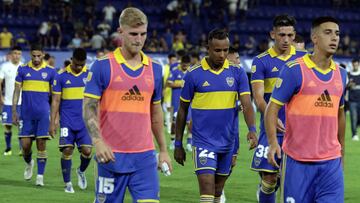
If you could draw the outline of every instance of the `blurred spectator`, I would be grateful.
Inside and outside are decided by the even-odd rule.
[[[104,38],[104,39],[108,39],[109,35],[110,30],[111,32],[111,27],[107,22],[103,21],[97,26],[97,30],[98,28],[100,33]]]
[[[119,32],[116,31],[112,33],[110,37],[111,43],[110,45],[115,48],[116,47],[121,47],[122,43],[121,37],[119,33]]]
[[[83,21],[79,18],[75,18],[77,19],[73,22],[73,28],[75,32],[79,32],[84,30],[84,25]]]
[[[99,59],[103,57],[104,55],[105,57],[105,53],[106,54],[104,50],[100,49],[96,51],[96,58]]]
[[[359,141],[359,138],[357,132],[357,128],[359,123],[360,115],[360,74],[359,59],[353,59],[352,62],[352,70],[348,76],[349,78],[349,82],[347,86],[348,91],[349,95],[348,99],[349,105],[350,114],[351,122],[352,140],[355,141]]]
[[[104,39],[99,33],[98,31],[97,33],[93,35],[90,41],[91,49],[95,50],[102,49],[104,46],[105,48],[106,43]]]
[[[8,31],[7,27],[3,27],[3,29],[1,33],[0,34],[0,49],[6,49],[11,47],[13,42],[13,37],[12,33]]]
[[[111,1],[108,1],[107,5],[103,8],[102,12],[104,13],[104,19],[111,27],[113,24],[113,19],[115,12],[116,14],[116,10],[115,8],[111,3]]]
[[[200,57],[199,53],[195,52],[194,51],[191,55],[191,64],[192,66],[200,63]]]
[[[68,44],[68,48],[80,48],[82,44],[82,38],[81,40],[80,36],[78,32],[76,32],[69,45]]]
[[[246,19],[247,12],[248,8],[248,0],[240,0],[239,4],[240,16],[240,20],[244,22]]]
[[[29,46],[29,42],[27,38],[27,37],[24,32],[21,31],[16,37],[15,42],[16,45],[21,47],[22,49],[23,50],[28,48]]]
[[[55,49],[56,47],[59,51],[62,40],[62,33],[60,25],[56,22],[51,22],[53,23],[48,23],[50,24],[49,29],[48,35],[49,35],[51,49]]]
[[[166,28],[165,33],[164,32],[163,37],[166,43],[168,48],[172,47],[172,43],[174,38],[173,33],[172,33],[170,28]]]
[[[253,36],[249,36],[246,41],[244,45],[246,53],[250,55],[255,54],[256,48],[257,46],[255,38]]]
[[[202,1],[203,0],[192,0],[192,4],[190,4],[191,6],[190,11],[192,11],[198,18],[200,15],[200,8]]]
[[[96,16],[95,14],[94,16],[95,10],[95,4],[94,0],[85,0],[85,15],[86,19],[88,19],[92,21],[95,20]]]
[[[231,16],[236,16],[236,13],[238,4],[238,0],[227,0],[229,13]]]
[[[41,14],[42,6],[42,0],[31,0],[30,8],[29,12],[30,10],[30,14],[32,17],[39,16]]]
[[[2,0],[2,18],[9,17],[7,18],[12,18],[13,6],[14,0]]]
[[[269,49],[269,44],[268,40],[264,39],[262,39],[259,44],[258,47],[258,53],[260,53],[264,52]]]
[[[50,53],[45,53],[44,58],[45,62],[49,65],[53,67],[55,67],[55,63],[56,65],[55,61],[55,57],[49,54]]]
[[[232,47],[237,50],[240,50],[241,43],[240,42],[240,38],[238,34],[235,34],[233,39],[231,43]]]
[[[31,6],[32,0],[19,0],[18,16],[19,15],[21,17],[25,17],[30,15],[31,13],[31,8],[32,10]]]
[[[61,7],[62,11],[62,20],[65,21],[71,21],[72,19],[72,6],[70,2],[71,1],[63,1],[62,8]]]
[[[42,46],[46,48],[48,44],[48,39],[49,23],[47,21],[43,21],[40,26],[37,33],[38,35],[39,41]]]
[[[305,47],[305,42],[302,36],[298,34],[296,34],[295,39],[294,39],[292,44],[296,49],[297,50],[306,50]]]
[[[172,50],[176,52],[180,50],[183,50],[184,48],[184,37],[181,31],[177,33],[174,38],[172,46]]]

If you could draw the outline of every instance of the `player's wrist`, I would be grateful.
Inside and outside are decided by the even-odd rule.
[[[251,132],[256,133],[256,126],[248,126],[248,131]]]
[[[181,140],[175,140],[174,144],[175,148],[183,148],[183,144]]]

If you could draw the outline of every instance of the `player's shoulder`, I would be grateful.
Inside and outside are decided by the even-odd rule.
[[[229,62],[229,67],[237,69],[240,69],[242,67],[238,64],[234,64],[236,63]]]
[[[294,68],[299,66],[301,64],[297,61],[299,60],[294,59],[296,60],[291,60],[285,63],[285,66],[289,68]]]
[[[348,73],[346,69],[340,66],[338,66],[341,74],[344,78],[344,76],[347,77]]]
[[[101,57],[96,59],[96,61],[102,61],[110,59],[109,58],[108,54],[103,55],[105,56],[101,56]]]
[[[197,64],[195,64],[189,68],[188,72],[191,73],[189,72],[194,72],[194,71],[199,69],[200,67],[201,69],[201,64],[199,63]]]
[[[302,57],[303,56],[307,54],[308,52],[305,50],[296,50],[296,56]]]
[[[267,50],[263,52],[254,57],[254,61],[256,59],[262,59],[262,60],[268,57],[266,56],[269,56],[269,51]]]

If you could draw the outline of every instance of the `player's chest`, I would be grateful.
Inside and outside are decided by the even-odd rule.
[[[23,76],[25,81],[26,80],[35,80],[46,81],[50,81],[51,79],[51,75],[49,71],[45,70],[37,70],[39,71],[31,70],[25,70]]]
[[[76,77],[74,76],[68,76],[63,78],[62,82],[62,86],[66,88],[73,87],[85,87],[87,80],[87,76],[84,74],[81,75]]]
[[[194,78],[195,82],[196,91],[200,92],[217,91],[237,91],[238,89],[238,84],[239,78],[236,78],[236,76],[230,73],[226,73],[217,75],[210,73],[205,73],[207,74],[203,74],[208,77],[196,77]]]
[[[4,72],[5,77],[8,78],[15,78],[17,70],[17,68],[7,68]]]

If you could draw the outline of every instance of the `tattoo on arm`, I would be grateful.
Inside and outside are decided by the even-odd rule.
[[[99,100],[91,98],[86,97],[84,98],[83,113],[83,117],[90,136],[93,140],[94,141],[100,138],[100,127],[98,115],[99,101]]]
[[[17,106],[20,94],[21,86],[19,84],[15,84],[15,87],[13,95],[13,99],[12,104],[13,102],[12,108],[14,109],[11,109],[16,111],[16,106]]]

